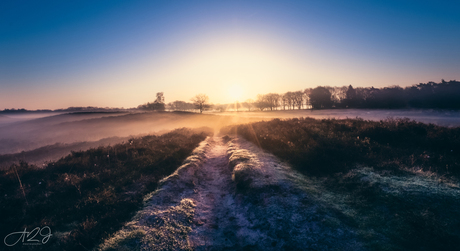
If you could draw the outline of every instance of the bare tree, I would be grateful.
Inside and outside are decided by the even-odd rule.
[[[247,111],[251,111],[251,110],[254,106],[254,101],[251,99],[249,99],[242,103],[243,106],[249,110]]]
[[[297,106],[299,110],[302,109],[304,98],[304,93],[301,91],[297,91],[293,93],[293,101],[295,102],[293,102],[295,106]]]
[[[171,103],[171,108],[174,110],[184,110],[184,105],[182,104],[186,102],[177,100]]]
[[[194,104],[185,102],[185,101],[176,100],[176,101],[168,104],[170,104],[170,108],[174,110],[184,111],[187,110],[193,110],[195,108]]]
[[[242,107],[241,103],[237,101],[236,101],[234,105],[235,108],[238,113],[238,109]]]
[[[270,93],[265,95],[264,95],[267,102],[268,102],[270,110],[276,109],[279,105],[280,95],[276,93]]]
[[[341,102],[346,96],[347,87],[335,87],[325,86],[325,87],[331,94],[331,99],[334,105],[341,103]]]
[[[286,110],[286,107],[287,105],[289,110],[289,102],[287,93],[286,93],[282,95],[281,96],[281,104],[283,108],[283,110]]]
[[[196,108],[200,110],[200,113],[203,113],[201,112],[209,107],[208,100],[209,102],[209,100],[208,96],[204,94],[197,94],[195,97],[191,98],[191,100],[194,104]]]
[[[305,101],[306,107],[307,109],[311,107],[310,96],[312,89],[313,88],[308,88],[304,90],[305,97]]]
[[[270,105],[266,98],[266,95],[258,94],[257,97],[257,101],[254,103],[255,107],[256,107],[262,111],[267,108],[271,106]]]
[[[223,104],[217,104],[213,106],[214,109],[220,112],[225,112],[227,110],[228,106],[229,105]]]
[[[295,105],[295,103],[294,96],[295,96],[293,92],[286,92],[283,96],[284,100],[285,98],[286,105],[287,105],[289,109],[294,109]]]

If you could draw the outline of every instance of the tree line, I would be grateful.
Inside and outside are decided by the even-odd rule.
[[[209,104],[209,98],[204,94],[198,94],[191,99],[191,103],[178,100],[165,104],[164,101],[163,93],[157,93],[157,98],[153,103],[149,103],[139,106],[140,109],[160,110],[189,111],[198,110],[201,112],[205,110],[224,111],[231,109],[238,111],[243,108],[248,111],[257,110],[263,111],[268,110],[320,109],[343,108],[382,109],[418,108],[441,109],[460,109],[460,82],[455,80],[447,82],[443,80],[439,83],[431,82],[414,85],[403,88],[399,86],[393,86],[381,88],[367,87],[360,87],[354,88],[352,85],[339,87],[322,86],[296,91],[291,91],[281,94],[276,93],[258,94],[256,100],[249,99],[243,102],[237,102],[233,104],[213,105]]]
[[[137,108],[141,110],[150,110],[163,111],[167,109],[177,111],[188,111],[199,110],[201,114],[203,111],[212,108],[212,104],[209,104],[209,99],[207,95],[203,94],[199,94],[195,96],[191,99],[192,103],[187,102],[178,100],[165,104],[164,97],[164,92],[157,92],[155,101],[151,103],[149,102],[145,104],[139,105]]]
[[[431,82],[423,83],[403,88],[399,86],[395,86],[380,88],[354,88],[351,85],[346,88],[335,88],[331,93],[331,99],[318,99],[314,101],[317,103],[312,105],[317,108],[329,108],[333,107],[342,108],[359,108],[382,109],[417,108],[444,109],[460,109],[460,82],[454,80],[447,82],[443,80],[439,83]]]

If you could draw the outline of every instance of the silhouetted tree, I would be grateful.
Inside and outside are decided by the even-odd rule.
[[[241,102],[236,101],[234,105],[235,108],[238,113],[238,109],[242,107],[240,103]]]
[[[280,95],[276,93],[268,93],[270,94],[266,94],[265,97],[266,100],[270,109],[271,110],[276,109],[279,105]]]
[[[215,104],[217,105],[213,105],[213,109],[219,111],[219,112],[223,112],[227,110],[228,106],[227,104]]]
[[[267,108],[270,108],[270,110],[276,109],[279,105],[279,103],[281,95],[280,95],[276,93],[271,93],[263,95],[259,94],[257,97],[257,100],[255,104],[255,106],[261,110],[262,111]]]
[[[194,104],[197,110],[198,108],[200,112],[201,114],[203,110],[208,109],[210,105],[208,103],[209,99],[207,95],[203,94],[197,94],[196,96],[191,99],[191,100]]]
[[[248,109],[248,111],[252,111],[251,110],[254,106],[254,101],[251,99],[250,99],[246,100],[246,101],[242,103],[242,106]]]
[[[289,110],[289,102],[288,98],[289,99],[287,95],[287,93],[286,93],[282,95],[281,96],[281,105],[283,108],[283,110],[286,110],[286,107],[287,105]]]
[[[154,102],[152,103],[148,102],[147,104],[140,105],[139,104],[138,109],[147,110],[161,110],[161,111],[165,110],[165,108],[164,97],[163,92],[159,92],[156,94],[156,98]]]
[[[310,96],[312,89],[310,88],[308,88],[304,90],[305,104],[308,109],[310,105],[311,106]]]
[[[441,83],[427,82],[429,83],[421,83],[417,85],[410,88],[405,88],[406,97],[409,101],[409,106],[417,108],[428,108],[451,109],[460,109],[460,81],[452,80],[448,82],[442,79]]]
[[[302,109],[304,98],[304,93],[301,91],[297,91],[293,93],[293,106],[297,106],[299,110]]]
[[[259,94],[258,93],[256,102],[254,103],[255,107],[256,107],[262,111],[267,108],[269,108],[270,105],[266,98],[266,95]]]
[[[191,110],[195,109],[195,105],[194,104],[183,101],[181,101],[177,100],[171,103],[170,102],[172,109],[182,111]]]
[[[360,106],[362,103],[362,95],[359,95],[357,89],[354,89],[352,85],[349,85],[345,94],[345,98],[342,103],[343,103],[343,107],[355,108],[360,107]]]
[[[329,90],[327,88],[319,86],[311,90],[311,92],[309,96],[310,100],[310,102],[313,108],[331,108],[332,106],[331,94]]]
[[[158,92],[156,95],[156,99],[152,105],[153,110],[159,110],[164,111],[165,109],[164,96],[163,92]]]
[[[338,107],[345,107],[344,103],[343,105],[343,101],[346,97],[346,95],[347,87],[343,86],[341,87],[332,87],[329,89],[331,93],[331,99],[333,103],[333,106]]]
[[[284,94],[283,97],[285,99],[285,103],[286,102],[289,109],[294,109],[295,107],[295,96],[294,92],[288,92]]]

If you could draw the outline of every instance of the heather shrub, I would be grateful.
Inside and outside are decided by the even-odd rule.
[[[341,215],[341,219],[353,228],[367,250],[457,250],[460,243],[458,209],[460,205],[459,179],[460,175],[460,128],[450,128],[420,123],[406,119],[389,119],[377,122],[358,119],[335,120],[331,119],[317,120],[309,118],[300,119],[276,120],[227,127],[222,129],[222,133],[235,133],[277,156],[302,173],[305,183],[299,182],[303,189],[320,201],[322,205],[337,211]],[[260,180],[267,179],[259,175]]]
[[[426,171],[433,171],[441,174],[460,175],[460,162],[457,156],[460,151],[460,128],[449,128],[402,119],[389,119],[377,122],[358,119],[349,119],[341,120],[329,119],[317,120],[309,118],[296,118],[285,120],[276,119],[269,121],[252,123],[227,127],[222,129],[222,133],[236,133],[257,145],[273,153],[282,159],[289,162],[300,171],[313,175],[325,175],[340,172],[345,172],[357,164],[371,165],[378,169],[397,170],[407,168],[420,168]]]
[[[144,196],[155,189],[162,178],[174,172],[198,144],[213,132],[209,129],[203,128],[194,130],[182,128],[160,136],[147,136],[140,138],[132,138],[125,143],[83,151],[74,152],[44,168],[29,165],[23,162],[8,169],[0,171],[0,190],[2,194],[0,198],[0,214],[4,216],[0,220],[2,227],[0,231],[1,236],[27,228],[29,231],[36,227],[48,226],[52,231],[53,236],[47,244],[33,248],[45,250],[79,250],[92,249],[102,239],[119,229],[142,205]],[[17,245],[10,248],[23,249],[23,245]]]

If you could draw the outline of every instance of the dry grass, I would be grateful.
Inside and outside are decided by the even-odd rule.
[[[336,210],[343,216],[342,221],[347,223],[361,239],[365,247],[371,250],[456,250],[460,244],[460,221],[458,217],[460,205],[459,181],[460,171],[460,128],[449,128],[419,123],[405,119],[374,122],[357,119],[335,120],[317,120],[306,118],[299,119],[276,120],[229,127],[222,130],[226,133],[236,133],[291,164],[297,170],[304,174],[305,181],[300,182],[304,190],[313,195],[328,208]]]
[[[133,138],[126,143],[108,147],[102,147],[79,152],[74,152],[66,157],[50,164],[45,168],[39,168],[22,163],[18,166],[13,166],[9,169],[0,172],[0,214],[6,216],[1,218],[0,222],[3,227],[0,231],[0,236],[26,228],[30,230],[36,227],[49,226],[54,236],[47,244],[35,248],[46,250],[74,250],[91,249],[103,238],[119,229],[142,205],[144,196],[155,189],[162,178],[174,172],[199,143],[212,133],[209,129],[192,130],[188,129],[179,129],[160,136],[148,136],[140,138]],[[22,183],[24,194],[19,184],[15,168]],[[22,244],[15,247],[21,250]]]
[[[357,164],[370,165],[378,169],[393,171],[416,167],[424,171],[429,171],[444,175],[460,177],[460,162],[458,157],[460,152],[460,127],[454,128],[449,128],[402,119],[391,119],[379,122],[356,119],[337,120],[331,119],[318,120],[307,118],[285,120],[275,119],[270,121],[227,127],[221,130],[225,133],[235,132],[259,146],[287,161],[299,170],[310,175],[326,175],[347,171]]]

